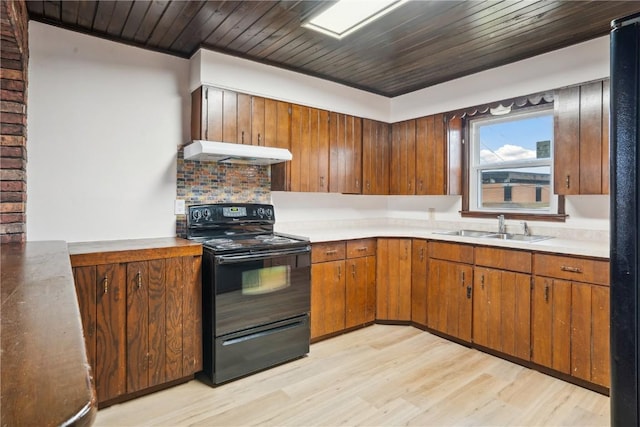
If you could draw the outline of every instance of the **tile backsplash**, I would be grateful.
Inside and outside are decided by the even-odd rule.
[[[270,203],[271,197],[270,189],[271,179],[269,166],[246,165],[240,164],[224,164],[213,162],[184,160],[182,150],[179,150],[177,161],[177,199],[184,199],[187,206],[195,204],[238,202],[249,203]],[[184,237],[186,229],[186,215],[177,215],[176,220],[176,234]]]

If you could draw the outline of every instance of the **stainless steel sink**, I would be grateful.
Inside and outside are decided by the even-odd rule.
[[[450,235],[454,236],[475,237],[487,237],[496,233],[485,231],[472,230],[460,229],[462,230],[457,230],[443,231],[433,232],[433,234]]]
[[[506,233],[500,233],[485,231],[461,229],[462,230],[457,230],[437,231],[432,233],[435,234],[481,238],[486,238],[506,240],[525,242],[535,242],[549,239],[553,236],[533,235],[516,234]]]
[[[482,237],[489,238],[493,238],[497,239],[517,241],[528,242],[535,242],[550,239],[552,238],[552,236],[534,235],[515,234],[505,233],[496,233],[492,234],[489,234]]]

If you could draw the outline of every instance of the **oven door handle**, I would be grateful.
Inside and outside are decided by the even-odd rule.
[[[215,256],[216,264],[227,264],[267,259],[282,256],[296,255],[310,253],[310,246],[304,246],[306,247],[287,250],[259,252],[250,254],[236,255],[221,255]]]

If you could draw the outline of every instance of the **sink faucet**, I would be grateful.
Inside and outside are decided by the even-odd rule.
[[[523,227],[523,234],[526,236],[530,236],[531,234],[530,230],[526,221],[522,221],[521,223]]]
[[[497,218],[499,223],[498,226],[498,232],[501,233],[506,233],[506,230],[505,219],[504,215],[499,215]]]

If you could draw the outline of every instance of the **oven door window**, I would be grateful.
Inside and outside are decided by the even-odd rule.
[[[215,269],[215,305],[216,330],[215,335],[217,336],[270,323],[309,312],[310,308],[310,256],[308,252],[300,254],[249,257],[245,256],[236,256],[219,257]]]
[[[290,277],[291,265],[281,265],[275,266],[262,267],[254,270],[242,271],[242,295],[256,295],[268,293],[277,292],[290,286]]]

